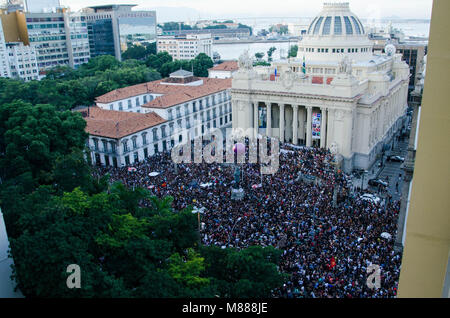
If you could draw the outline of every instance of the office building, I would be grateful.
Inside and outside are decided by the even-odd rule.
[[[103,55],[112,55],[121,61],[121,56],[124,51],[132,45],[144,45],[148,43],[152,43],[156,41],[156,11],[135,11],[131,9],[136,5],[106,5],[102,6],[95,6],[82,9],[88,24],[90,49],[92,57]]]
[[[158,52],[166,52],[170,54],[175,60],[189,60],[195,58],[198,54],[203,53],[212,58],[212,41],[211,34],[184,34],[186,35],[168,36],[158,36],[157,47]]]
[[[3,31],[2,23],[0,23],[0,77],[10,77],[10,71],[9,60],[7,51],[6,47],[6,43]]]
[[[43,13],[54,12],[61,7],[60,1],[58,0],[24,0],[25,11],[31,13]]]

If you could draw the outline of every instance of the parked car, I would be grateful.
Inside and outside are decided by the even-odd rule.
[[[405,159],[403,157],[396,155],[390,155],[392,156],[388,156],[387,159],[388,161],[399,162],[404,162]]]
[[[378,187],[380,185],[387,188],[388,184],[387,182],[380,179],[375,179],[377,178],[368,180],[368,184],[372,186]]]
[[[377,204],[381,202],[381,199],[378,197],[374,195],[369,193],[365,193],[360,197],[362,200],[371,202]]]

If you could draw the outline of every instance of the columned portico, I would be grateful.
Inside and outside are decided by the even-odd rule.
[[[280,141],[283,142],[284,142],[285,129],[284,118],[285,105],[283,104],[279,104],[280,110],[280,126],[279,124],[280,130]]]
[[[312,106],[306,106],[307,112],[307,118],[306,137],[306,145],[307,147],[311,147],[312,143]]]
[[[294,105],[292,106],[293,108],[293,144],[296,145],[298,144],[298,105]]]
[[[320,143],[320,147],[323,148],[327,148],[326,138],[327,120],[327,109],[325,108],[321,108],[321,129],[320,133],[321,133]]]
[[[259,128],[259,112],[258,110],[259,106],[258,102],[254,102],[252,103],[253,105],[254,119],[253,123],[254,135],[255,139],[257,137]]]

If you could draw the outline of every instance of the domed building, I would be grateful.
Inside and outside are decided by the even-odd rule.
[[[346,172],[356,168],[368,169],[382,152],[386,148],[393,136],[403,128],[406,116],[408,85],[410,74],[408,65],[401,60],[401,54],[396,54],[396,47],[390,44],[385,48],[386,53],[374,54],[373,46],[359,18],[350,11],[349,3],[325,3],[322,10],[313,20],[299,42],[297,57],[275,61],[270,67],[259,66],[254,68],[251,59],[246,51],[239,59],[240,69],[233,77],[232,84],[233,128],[252,129],[253,133],[265,135],[298,145],[327,148],[336,153],[342,160],[342,167]]]

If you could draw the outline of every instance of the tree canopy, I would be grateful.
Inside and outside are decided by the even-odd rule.
[[[105,55],[92,58],[88,63],[84,64],[75,70],[65,66],[55,68],[49,71],[43,80],[26,82],[14,79],[0,78],[0,104],[7,104],[19,99],[34,105],[39,104],[50,104],[54,106],[59,110],[67,110],[77,106],[85,105],[92,105],[96,97],[115,89],[140,83],[160,79],[161,77],[159,73],[153,69],[146,66],[145,63],[135,60],[128,60],[120,62],[112,56]]]

